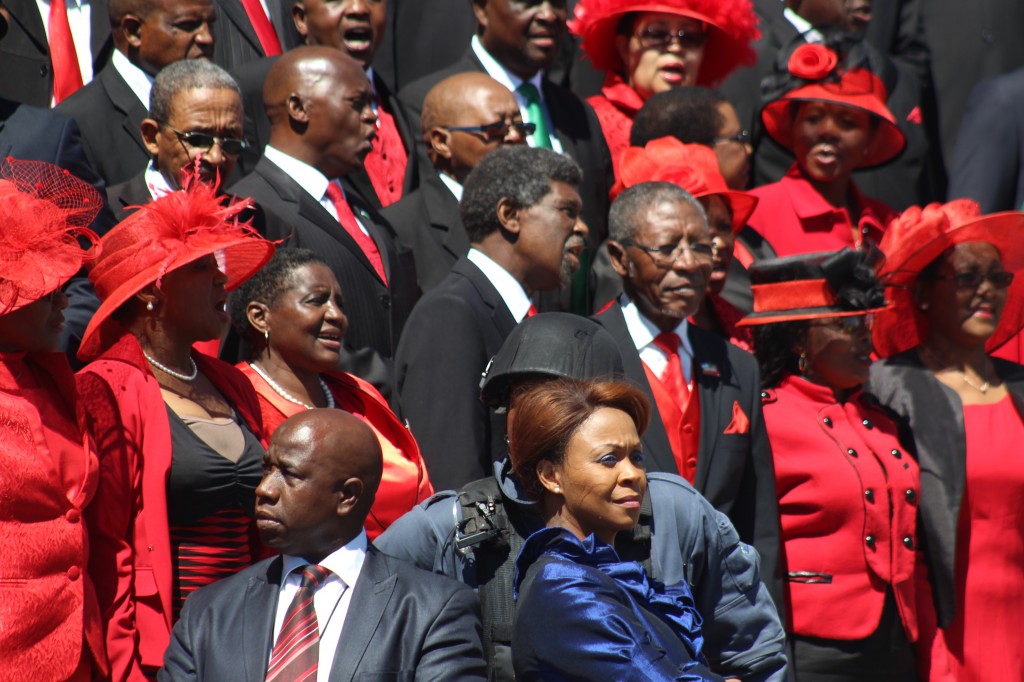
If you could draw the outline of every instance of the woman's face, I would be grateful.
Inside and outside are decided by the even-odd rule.
[[[225,332],[230,321],[226,306],[228,297],[226,290],[227,277],[220,269],[215,256],[211,254],[186,264],[165,275],[161,286],[162,298],[158,303],[158,314],[162,316],[164,326],[180,337],[191,342],[218,339]]]
[[[702,61],[706,36],[700,21],[670,13],[654,12],[640,12],[635,16],[631,34],[617,36],[616,45],[625,68],[624,78],[645,99],[655,94],[675,88],[695,85]]]
[[[717,157],[719,169],[730,190],[745,190],[749,184],[750,174],[750,158],[753,150],[749,139],[742,135],[743,130],[735,108],[728,102],[721,102],[716,107],[722,118],[722,124],[717,133],[713,148]]]
[[[917,301],[928,324],[930,336],[937,335],[962,347],[969,348],[983,345],[995,332],[1007,300],[1009,282],[999,281],[1008,275],[1004,270],[999,251],[992,244],[985,242],[973,242],[956,245],[941,256],[933,277],[919,284]]]
[[[804,364],[807,368],[804,375],[808,379],[836,390],[848,390],[858,387],[867,380],[871,362],[872,345],[871,336],[872,317],[868,314],[815,320],[809,322],[803,351],[807,356]]]
[[[793,153],[801,170],[815,183],[848,183],[851,174],[860,164],[868,152],[875,136],[869,113],[843,105],[820,102],[802,102],[797,105],[793,126]]]
[[[0,316],[0,352],[34,352],[53,351],[57,349],[59,337],[63,329],[64,323],[63,311],[67,306],[68,300],[66,295],[59,289],[10,313]]]
[[[266,314],[271,353],[279,356],[289,366],[317,373],[337,368],[340,358],[341,345],[348,328],[348,321],[343,311],[343,299],[341,289],[331,269],[319,263],[309,263],[296,268],[289,277],[290,284],[276,299]]]
[[[707,212],[712,242],[715,248],[708,288],[711,293],[720,294],[724,287],[733,256],[735,238],[732,229],[732,213],[726,201],[720,196],[711,195],[700,199]]]
[[[562,524],[582,540],[592,533],[611,546],[617,532],[636,526],[647,485],[640,440],[634,423],[627,413],[614,408],[601,408],[594,412],[569,439],[563,462],[559,465],[541,462],[538,473],[545,488],[564,498]]]

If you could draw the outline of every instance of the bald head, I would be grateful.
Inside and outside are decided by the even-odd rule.
[[[268,74],[263,91],[264,104],[271,123],[270,145],[316,168],[331,180],[362,166],[362,161],[370,150],[376,131],[376,118],[372,108],[373,93],[368,80],[359,63],[339,50],[327,47],[306,46],[293,49],[283,54],[275,63]]]
[[[381,479],[383,463],[380,445],[373,431],[359,419],[339,409],[316,409],[297,414],[280,425],[273,435],[265,458],[264,476],[256,491],[257,524],[264,543],[284,553],[318,561],[355,538],[362,529]]]
[[[498,147],[509,144],[525,144],[525,135],[510,124],[522,124],[522,118],[515,99],[509,90],[485,74],[477,72],[467,72],[454,75],[440,82],[431,89],[425,98],[421,119],[428,155],[436,169],[461,183],[479,160]],[[486,126],[497,123],[497,131],[451,131],[451,127]],[[507,126],[503,135],[501,129],[503,122]]]

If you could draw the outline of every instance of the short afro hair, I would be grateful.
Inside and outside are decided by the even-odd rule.
[[[665,137],[673,137],[684,143],[712,146],[725,120],[718,107],[729,101],[718,92],[704,87],[677,88],[656,94],[646,101],[634,120],[630,136],[630,146],[642,147],[654,140]]]

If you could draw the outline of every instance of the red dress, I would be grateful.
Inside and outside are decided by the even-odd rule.
[[[396,520],[415,505],[431,496],[434,492],[416,442],[409,430],[403,426],[377,390],[370,384],[350,374],[339,372],[328,372],[323,375],[338,407],[360,418],[374,430],[382,449],[384,462],[381,482],[364,528],[371,542]],[[283,398],[244,361],[236,366],[250,379],[258,395],[265,431],[269,437],[278,426],[289,417],[304,411],[304,407]]]
[[[996,404],[963,406],[966,438],[966,479],[956,544],[956,571],[957,609],[953,622],[939,634],[932,660],[931,679],[965,681],[1024,680],[1024,508],[1024,422],[1014,406],[1012,398],[1008,396]]]
[[[622,153],[628,147],[633,121],[642,106],[644,101],[636,91],[622,80],[617,74],[607,73],[600,94],[592,96],[587,100],[596,113],[612,159],[614,172],[617,178],[619,160]]]

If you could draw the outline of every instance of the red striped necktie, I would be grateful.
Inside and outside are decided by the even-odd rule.
[[[272,651],[265,682],[288,682],[315,681],[317,676],[320,634],[314,603],[314,592],[332,572],[328,568],[314,564],[303,567],[300,586],[287,610],[283,624]]]

